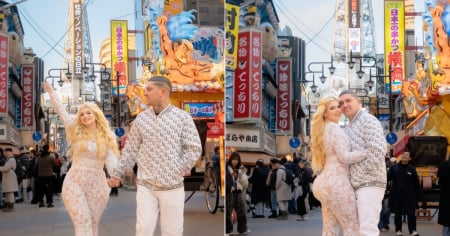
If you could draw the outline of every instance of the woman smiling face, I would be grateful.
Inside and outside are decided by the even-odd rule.
[[[342,113],[340,106],[339,101],[335,100],[332,100],[327,104],[325,114],[324,112],[324,117],[326,121],[335,122],[333,123],[338,123],[341,117]]]
[[[80,109],[80,114],[79,119],[80,117],[80,123],[85,126],[89,128],[89,127],[93,127],[95,126],[96,118],[95,114],[90,108],[85,106]]]

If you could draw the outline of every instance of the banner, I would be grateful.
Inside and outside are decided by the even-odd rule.
[[[276,75],[278,88],[277,92],[276,103],[276,133],[285,133],[291,131],[291,82],[292,66],[290,58],[278,58],[276,68]]]
[[[0,117],[4,117],[8,116],[8,84],[9,72],[8,68],[9,48],[9,36],[6,34],[0,33]]]
[[[261,62],[262,64],[261,45],[261,33],[259,29],[249,28],[239,33],[238,50],[239,51],[237,60],[238,64],[235,71],[234,86],[234,120],[244,120],[249,121],[254,120],[258,122],[261,120],[261,96],[262,91],[261,86],[262,69]]]
[[[239,21],[240,7],[236,5],[231,4],[227,2],[225,5],[226,7],[226,13],[225,18],[226,22],[225,29],[225,64],[227,69],[233,70],[236,68],[237,56],[238,35],[239,27]]]
[[[404,1],[400,0],[386,0],[385,3],[385,59],[386,62],[385,67],[386,74],[389,72],[389,65],[391,66],[392,70],[390,78],[386,78],[385,82],[386,84],[386,92],[389,93],[391,89],[393,94],[397,94],[401,92],[402,83],[405,79],[405,39],[405,24]]]
[[[34,65],[23,65],[21,74],[23,91],[22,90],[21,105],[21,129],[24,130],[28,129],[30,130],[34,130],[34,106],[35,102],[34,95],[34,76],[35,74]]]
[[[73,50],[73,63],[74,61],[73,69],[75,77],[83,76],[83,72],[82,68],[83,68],[84,51],[83,46],[84,48],[84,41],[83,24],[84,26],[83,18],[84,14],[83,13],[83,4],[81,0],[79,1],[74,1],[73,10],[73,36],[72,40]]]
[[[111,61],[112,69],[111,78],[113,87],[112,88],[112,92],[113,96],[125,96],[126,87],[128,83],[128,35],[127,20],[111,20]]]

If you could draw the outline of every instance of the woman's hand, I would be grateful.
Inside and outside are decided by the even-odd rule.
[[[54,91],[54,90],[51,84],[48,83],[44,81],[44,82],[41,83],[41,87],[44,88],[42,89],[48,93],[53,93]]]

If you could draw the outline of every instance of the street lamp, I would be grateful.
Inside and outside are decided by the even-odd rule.
[[[62,75],[62,72],[65,71],[65,73],[64,73],[66,77],[69,81],[72,79],[72,73],[70,72],[69,63],[67,64],[67,68],[54,68],[49,70],[48,73],[48,77],[51,78],[59,78],[59,80],[57,81],[61,88],[63,86],[64,82]],[[59,75],[52,75],[53,70],[54,71],[59,71]]]
[[[349,69],[353,69],[356,63],[353,59],[359,59],[359,63],[360,67],[358,71],[356,72],[359,79],[363,78],[365,72],[363,69],[364,67],[369,68],[376,68],[376,58],[375,58],[371,56],[357,56],[353,55],[352,51],[350,51],[350,58],[348,62],[347,62]],[[374,63],[370,65],[363,65],[363,59],[370,60]]]

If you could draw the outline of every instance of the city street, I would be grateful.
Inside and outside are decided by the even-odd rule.
[[[40,208],[36,205],[32,205],[28,203],[23,203],[15,204],[15,211],[11,213],[0,212],[0,235],[15,236],[61,236],[74,235],[72,224],[61,200],[56,196],[54,208]],[[131,236],[135,234],[135,191],[120,188],[118,197],[111,197],[107,207],[102,217],[99,233],[99,236]],[[297,217],[294,215],[290,215],[287,221],[266,218],[252,219],[249,213],[248,221],[249,229],[251,230],[250,235],[265,236],[271,236],[275,235],[284,236],[321,236],[321,210],[313,210],[307,215],[308,221],[296,221]],[[219,236],[223,235],[224,225],[224,212],[218,210],[216,214],[211,214],[207,211],[204,200],[204,192],[197,192],[185,205],[185,211],[184,236]],[[437,214],[431,221],[417,220],[417,231],[423,236],[434,236],[441,235],[441,226],[436,223],[437,219]],[[381,232],[381,236],[395,235],[392,216],[390,232]],[[407,225],[404,223],[403,228],[404,235],[407,235]],[[160,235],[159,228],[155,235]],[[269,211],[265,213],[269,216]]]
[[[250,235],[265,236],[271,236],[275,235],[282,236],[320,236],[322,227],[321,214],[320,210],[313,210],[307,215],[308,221],[296,221],[297,217],[296,215],[289,215],[287,220],[282,220],[263,218],[254,219],[249,216],[248,226],[251,231]],[[430,221],[417,220],[417,231],[422,236],[437,236],[441,235],[442,227],[436,223],[437,221],[437,215]],[[390,221],[390,231],[386,232],[381,232],[380,236],[386,236],[395,235],[393,220],[393,214]],[[403,223],[403,235],[409,235],[407,227],[407,224]],[[268,211],[265,215],[271,215]]]
[[[73,227],[69,217],[60,198],[55,198],[54,202],[55,208],[40,208],[36,205],[32,205],[28,203],[23,203],[15,204],[15,211],[10,213],[5,213],[0,211],[0,235],[9,236],[65,236],[74,235]],[[99,232],[99,236],[130,236],[135,235],[135,211],[136,207],[135,196],[135,191],[120,188],[118,197],[111,197],[102,217]],[[224,213],[219,210],[214,215],[209,213],[206,207],[204,199],[204,192],[197,192],[185,205],[184,236],[195,235],[204,236],[223,235],[224,229]],[[160,235],[159,228],[155,235]]]

